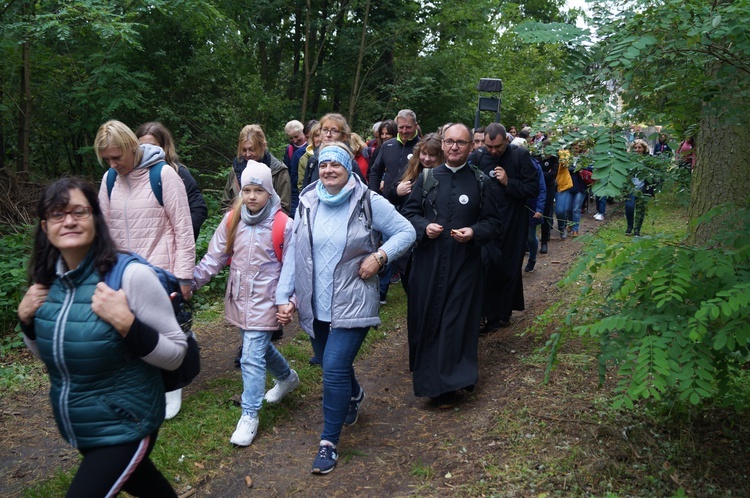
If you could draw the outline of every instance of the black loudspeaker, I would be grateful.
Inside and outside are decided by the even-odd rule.
[[[499,93],[502,92],[502,80],[493,78],[481,78],[478,85],[478,91],[481,92]]]

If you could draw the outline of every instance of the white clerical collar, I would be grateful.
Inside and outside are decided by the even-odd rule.
[[[446,164],[444,165],[449,169],[454,173],[455,173],[466,165],[468,163],[465,163],[458,167],[452,167]]]

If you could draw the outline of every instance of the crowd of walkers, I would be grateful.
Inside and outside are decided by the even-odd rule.
[[[181,389],[165,392],[159,371],[178,369],[187,351],[187,339],[156,276],[146,264],[131,264],[125,270],[121,289],[111,289],[102,281],[126,250],[175,275],[185,300],[227,266],[229,275],[224,302],[226,320],[239,329],[241,341],[236,360],[242,375],[241,415],[229,441],[236,446],[249,446],[257,434],[262,403],[278,403],[301,383],[298,374],[273,344],[297,313],[301,328],[310,336],[314,363],[321,363],[323,425],[311,472],[325,475],[335,468],[342,428],[356,423],[366,395],[355,374],[354,360],[370,328],[378,326],[390,283],[400,281],[407,295],[408,355],[415,395],[442,409],[456,406],[478,383],[479,336],[510,325],[512,313],[524,309],[523,272],[534,272],[538,253],[547,254],[553,233],[563,239],[581,234],[581,217],[591,198],[592,168],[585,140],[554,152],[545,132],[494,123],[474,130],[459,122],[423,134],[414,111],[401,109],[394,119],[375,123],[369,143],[353,132],[343,115],[331,113],[305,124],[291,120],[283,129],[289,140],[280,161],[270,152],[263,128],[250,123],[239,132],[236,154],[228,172],[222,207],[224,213],[200,262],[196,265],[195,241],[209,212],[196,182],[177,155],[171,133],[158,122],[145,123],[134,133],[122,122],[109,121],[100,127],[93,146],[99,161],[107,169],[97,190],[83,180],[66,177],[46,187],[37,206],[38,223],[30,267],[30,286],[17,310],[27,346],[46,363],[51,382],[50,398],[60,434],[84,456],[67,496],[114,496],[122,489],[135,496],[176,496],[169,483],[148,459],[163,421],[180,413]],[[625,205],[628,235],[640,235],[654,185],[634,174]],[[686,167],[692,168],[694,149],[687,139],[678,150]],[[633,154],[649,155],[649,143],[635,135],[631,139]],[[604,221],[607,199],[597,196],[595,220]],[[665,135],[653,147],[654,154],[672,154]],[[266,370],[275,384],[266,392]]]

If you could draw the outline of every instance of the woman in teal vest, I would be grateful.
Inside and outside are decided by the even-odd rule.
[[[97,192],[82,179],[66,178],[55,182],[44,190],[37,207],[39,221],[29,271],[32,284],[19,305],[18,313],[27,346],[46,364],[50,379],[50,400],[60,434],[83,454],[83,459],[66,496],[116,496],[121,489],[135,496],[177,496],[169,483],[149,459],[165,412],[164,389],[160,369],[175,370],[181,363],[187,348],[185,336],[175,318],[170,301],[153,270],[144,265],[132,264],[125,269],[121,291],[116,292],[100,281],[115,263],[118,255],[97,200]]]

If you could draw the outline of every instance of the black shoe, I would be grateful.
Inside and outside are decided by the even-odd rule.
[[[529,259],[525,268],[524,271],[528,273],[533,272],[535,266],[536,260],[533,260]]]
[[[241,366],[242,346],[241,344],[238,348],[236,357],[234,358],[235,367],[239,367]]]
[[[272,342],[275,342],[279,340],[283,337],[284,331],[283,332],[283,327],[282,327],[277,330],[273,332],[271,339]]]
[[[449,409],[453,408],[457,405],[459,400],[457,395],[455,391],[449,391],[438,396],[431,398],[432,402],[440,409]]]
[[[485,323],[481,328],[480,326],[479,334],[482,335],[486,335],[491,333],[501,328],[500,322],[498,321],[492,321],[494,322],[489,322]]]
[[[637,237],[640,236],[640,231],[636,230],[637,231],[634,231],[633,235]]]
[[[628,227],[626,230],[625,235],[627,236],[631,236],[632,234],[632,227]]]
[[[319,365],[321,364],[321,360],[316,356],[314,356],[309,359],[309,364],[314,365]]]
[[[542,242],[540,250],[541,255],[542,254],[547,254],[548,250],[548,246],[546,242]]]

